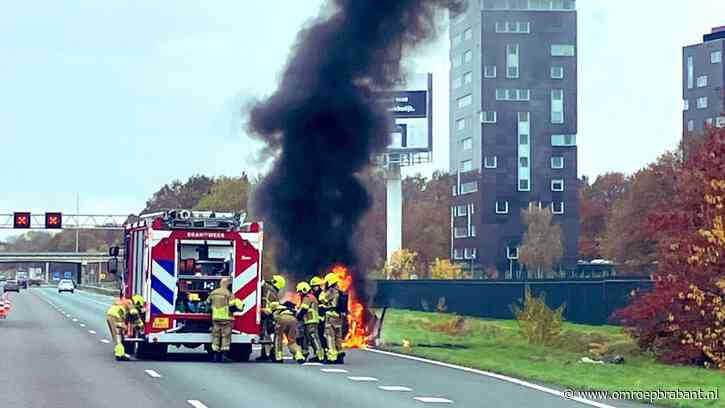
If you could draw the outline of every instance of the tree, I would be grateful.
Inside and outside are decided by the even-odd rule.
[[[190,209],[196,206],[202,198],[209,193],[214,183],[213,179],[203,175],[196,175],[191,177],[184,183],[178,180],[173,181],[171,184],[166,184],[153,194],[152,198],[147,201],[146,206],[143,212],[151,212],[166,209],[175,209],[183,208]]]
[[[221,177],[214,179],[211,189],[208,195],[202,196],[194,208],[200,210],[207,210],[225,212],[240,212],[244,211],[248,208],[249,196],[251,185],[246,173],[242,173],[241,177]]]
[[[676,169],[674,190],[670,196],[672,205],[649,218],[648,233],[658,233],[659,241],[657,247],[658,268],[655,274],[655,286],[653,291],[636,297],[630,306],[618,312],[616,316],[643,349],[654,352],[658,359],[667,362],[713,366],[725,370],[725,309],[723,299],[725,295],[725,195],[725,129],[709,129],[704,143],[698,146],[684,145],[687,157],[680,169]]]
[[[461,279],[470,278],[469,274],[464,273],[461,266],[453,263],[446,259],[436,258],[429,266],[430,279]]]
[[[629,181],[622,173],[614,172],[598,176],[593,184],[582,183],[582,189],[580,193],[580,225],[579,250],[580,258],[588,260],[602,258],[601,244],[613,206],[623,198],[629,188]]]
[[[385,265],[384,270],[387,279],[401,280],[410,279],[412,274],[414,274],[416,266],[416,258],[418,254],[406,249],[402,249],[392,253],[391,258]]]
[[[525,265],[528,270],[535,271],[535,278],[543,278],[546,271],[551,271],[553,267],[563,256],[562,230],[560,226],[552,223],[553,216],[549,208],[540,208],[537,204],[531,203],[528,209],[522,210],[522,217],[527,228],[524,234],[519,256],[521,263]]]

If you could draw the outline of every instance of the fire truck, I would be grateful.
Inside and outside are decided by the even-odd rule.
[[[229,357],[236,361],[248,361],[253,345],[261,340],[260,309],[262,274],[263,227],[261,223],[245,221],[244,214],[221,213],[184,210],[170,210],[157,213],[142,215],[136,222],[125,224],[124,267],[120,275],[122,294],[127,299],[138,293],[146,300],[144,333],[136,333],[130,328],[124,344],[128,353],[135,353],[137,358],[161,359],[165,356],[170,345],[196,349],[202,347],[209,353],[211,341],[211,314],[207,298],[210,292],[218,287],[222,278],[229,277],[232,282],[232,295],[244,303],[244,309],[233,314],[232,342]]]

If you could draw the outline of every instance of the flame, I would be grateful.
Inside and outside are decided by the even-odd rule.
[[[340,277],[340,281],[338,285],[341,290],[348,292],[348,332],[343,342],[343,347],[348,348],[366,348],[369,342],[369,336],[367,328],[365,324],[365,306],[358,300],[354,286],[352,284],[352,276],[348,273],[348,269],[342,265],[335,265],[331,271]]]

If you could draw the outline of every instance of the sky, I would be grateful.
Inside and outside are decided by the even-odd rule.
[[[323,0],[230,1],[199,2],[170,0],[107,2],[89,0],[33,1],[6,3],[0,16],[0,214],[19,210],[75,212],[77,193],[82,213],[137,213],[160,185],[198,173],[213,176],[263,173],[265,166],[256,159],[260,144],[244,133],[241,111],[255,100],[272,93],[294,43],[296,33],[318,13]],[[677,145],[681,130],[681,46],[699,42],[712,26],[725,25],[725,4],[720,0],[689,0],[683,5],[653,0],[581,0],[577,1],[579,42],[579,174],[593,178],[610,170],[631,173]],[[438,40],[418,50],[404,61],[409,71],[434,73],[434,163],[405,170],[427,174],[437,168],[448,169],[448,39],[446,21],[442,21]]]

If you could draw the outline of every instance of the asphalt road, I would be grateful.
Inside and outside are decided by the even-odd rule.
[[[165,361],[132,361],[119,363],[114,360],[104,316],[112,298],[84,292],[57,294],[53,288],[33,288],[11,296],[14,308],[8,319],[0,321],[0,407],[110,407],[164,407],[209,407],[293,407],[297,408],[336,407],[414,407],[441,406],[514,408],[527,407],[554,408],[580,408],[588,405],[510,382],[452,368],[367,351],[351,350],[344,366],[297,365],[290,361],[283,365],[263,363],[217,364],[206,361],[201,354],[174,353]],[[636,406],[633,404],[607,402],[611,406]]]

